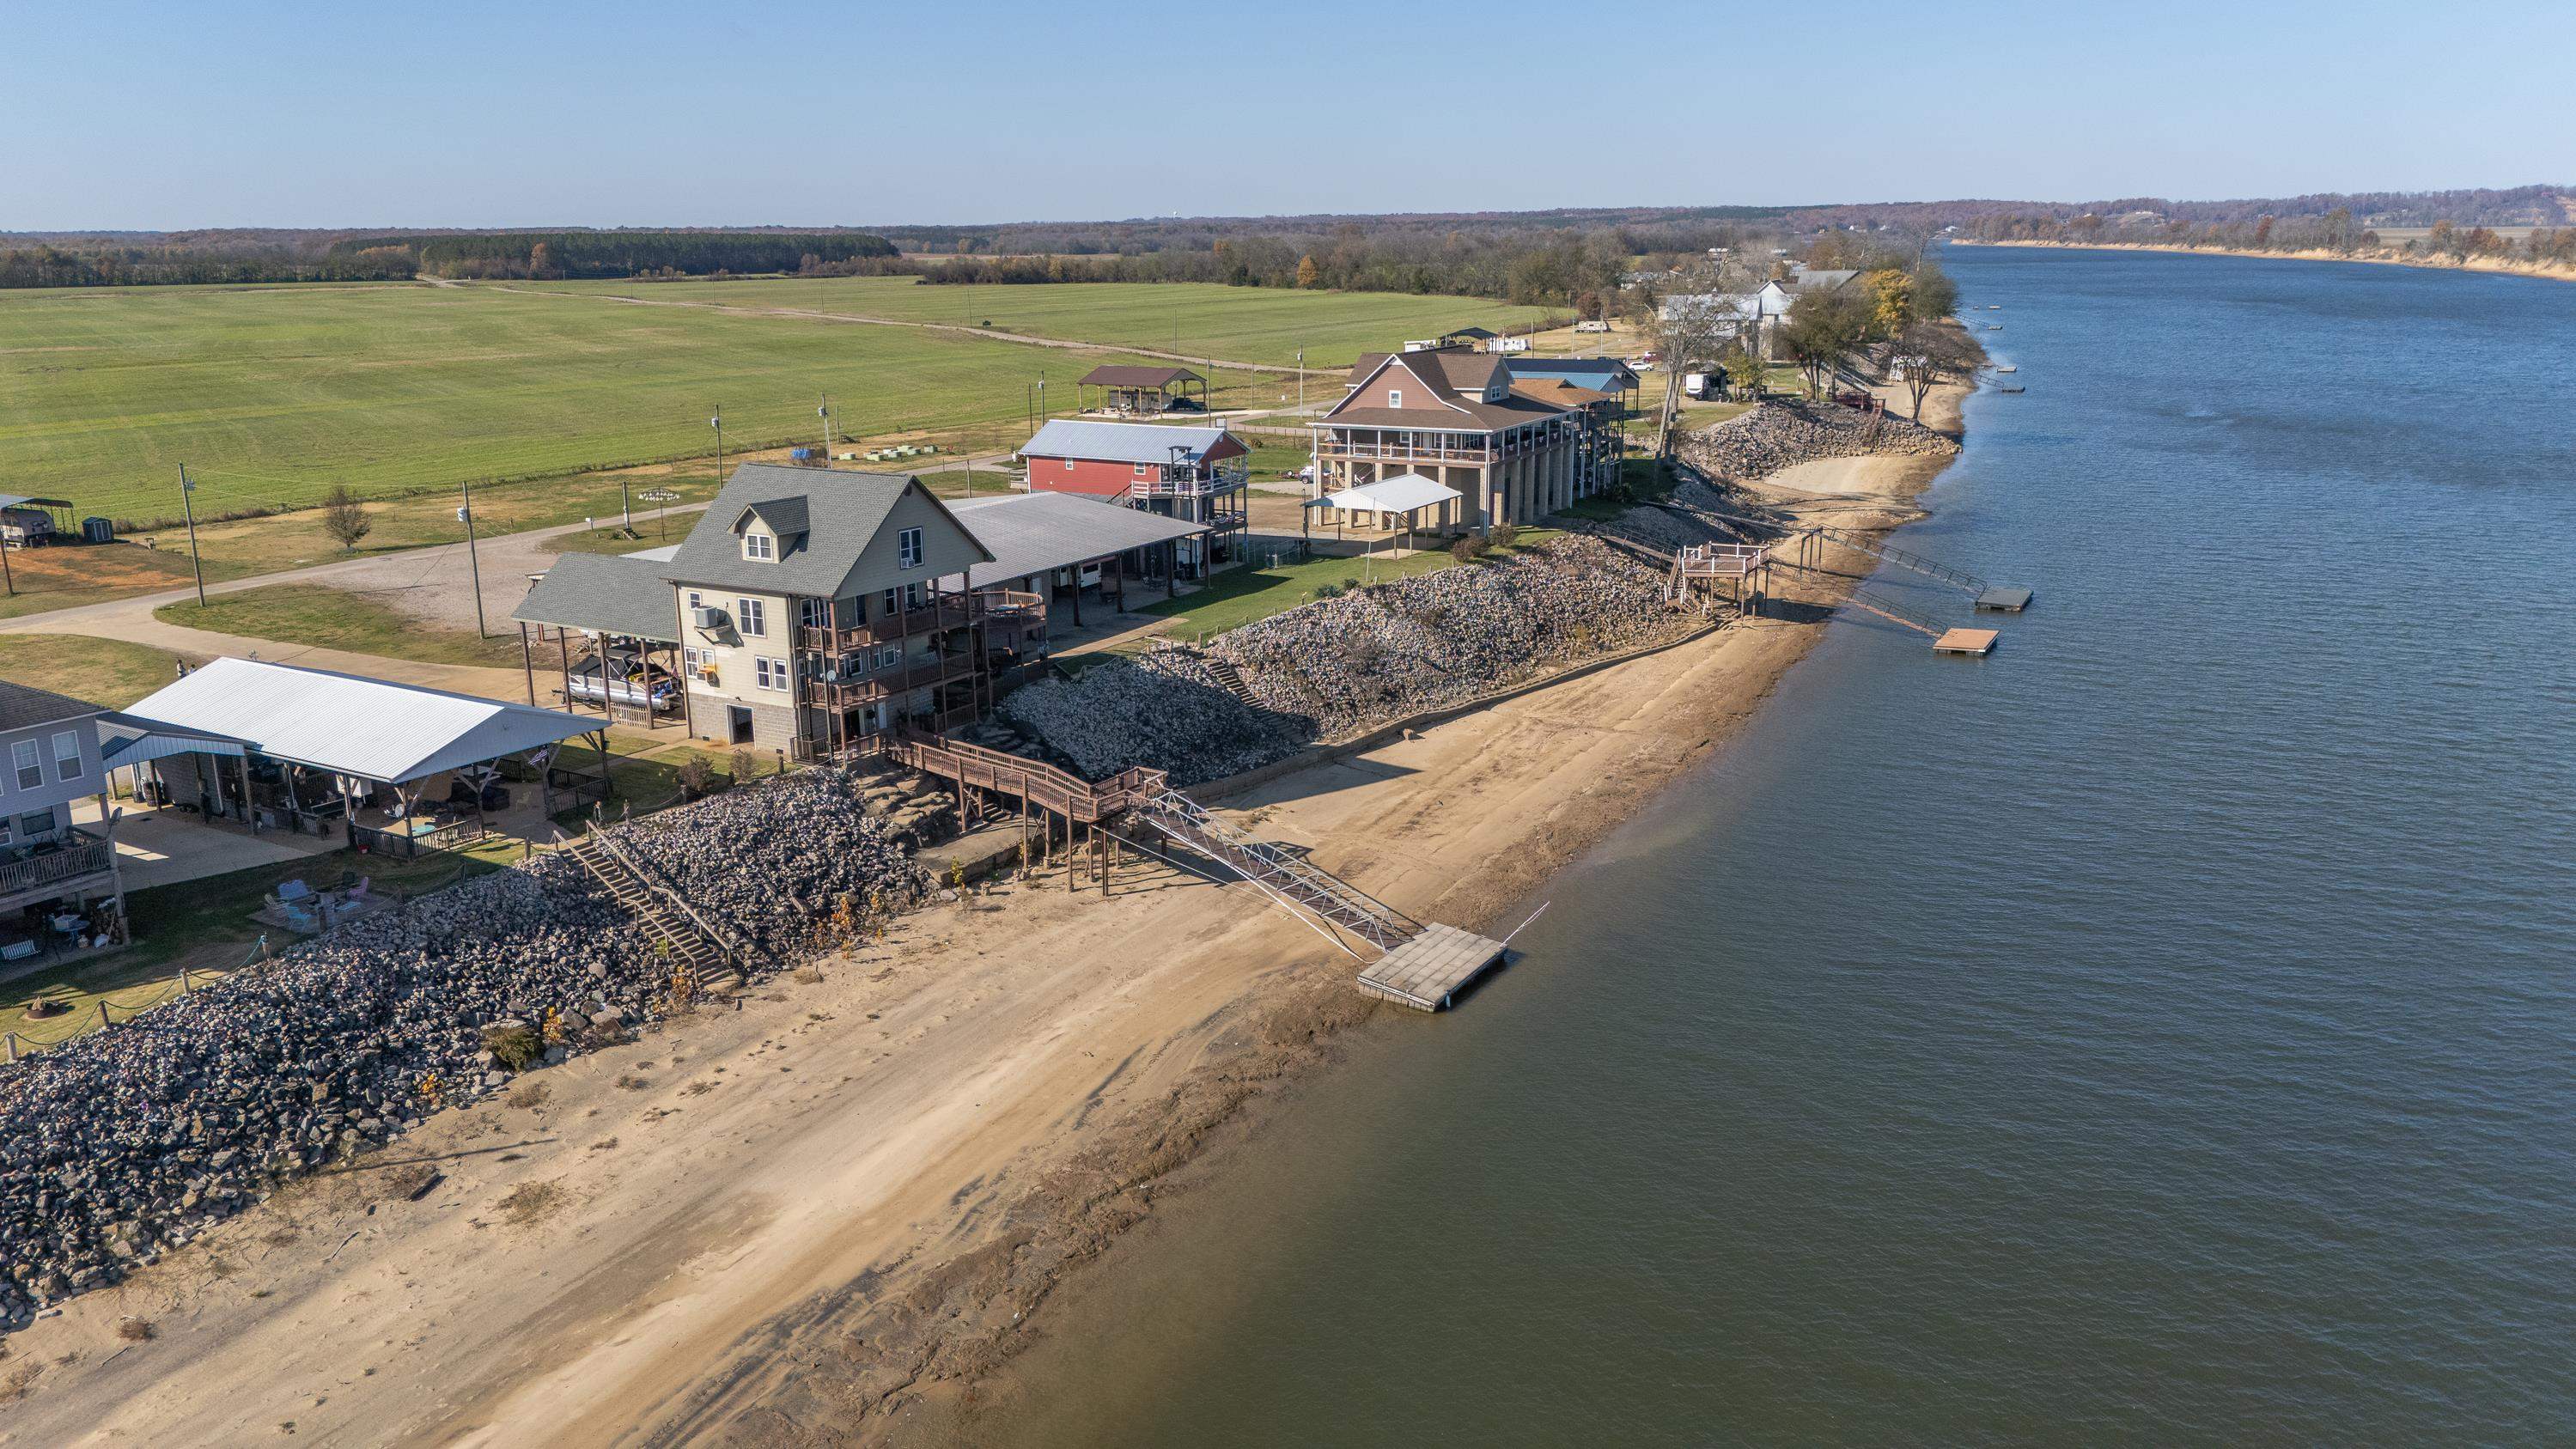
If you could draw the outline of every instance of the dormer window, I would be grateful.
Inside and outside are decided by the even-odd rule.
[[[755,531],[746,533],[743,537],[743,557],[749,560],[772,561],[775,557],[775,541],[769,533]]]

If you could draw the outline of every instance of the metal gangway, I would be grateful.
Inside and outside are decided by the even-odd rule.
[[[1916,553],[1846,530],[1820,524],[1808,526],[1808,531],[1825,540],[1903,568],[1928,576],[1962,590],[1973,598],[1984,596],[1993,586],[1983,578]]]
[[[1213,817],[1204,807],[1177,790],[1167,790],[1131,801],[1131,818],[1206,857],[1221,862],[1268,895],[1363,940],[1383,954],[1391,952],[1424,932],[1424,925],[1276,845],[1252,839]]]

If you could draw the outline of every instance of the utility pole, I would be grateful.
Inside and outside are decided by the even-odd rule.
[[[723,460],[722,422],[720,406],[714,410],[710,423],[715,433],[715,479],[720,489],[724,481],[722,464]]]
[[[834,430],[829,406],[828,393],[820,394],[820,404],[817,411],[822,421],[824,460],[827,465],[831,461],[834,444]]]
[[[183,507],[186,517],[197,596],[201,608],[206,606],[202,569],[193,517],[193,482],[188,480],[184,463],[179,466],[183,498]]]
[[[1306,373],[1305,350],[1301,344],[1297,351],[1298,373],[1298,405],[1300,416],[1304,415],[1306,400]]]
[[[466,525],[469,560],[478,625],[478,637],[489,637],[485,620],[483,598],[480,587],[479,562],[471,501],[471,483],[469,478],[461,483],[463,502],[457,511],[458,519]]]
[[[621,495],[622,528],[624,532],[631,536],[635,532],[632,525],[631,500],[629,493],[629,480],[622,471],[619,476]]]

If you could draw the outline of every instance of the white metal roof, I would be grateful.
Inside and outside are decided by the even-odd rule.
[[[1022,456],[1162,464],[1174,462],[1176,447],[1181,449],[1180,460],[1193,465],[1228,435],[1224,427],[1050,419],[1018,450]]]
[[[574,715],[357,676],[223,656],[115,715],[112,722],[151,733],[229,741],[275,759],[383,783],[403,783],[553,743],[601,728],[601,723]]]
[[[1318,505],[1346,510],[1409,513],[1419,509],[1462,498],[1461,492],[1417,473],[1405,473],[1330,494],[1317,501]]]
[[[1184,521],[1078,494],[1043,492],[952,500],[950,510],[994,559],[971,568],[969,587],[997,586],[1017,579],[1207,532],[1211,525]]]

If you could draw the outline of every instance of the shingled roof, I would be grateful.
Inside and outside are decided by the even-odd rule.
[[[666,644],[680,641],[676,597],[664,563],[637,557],[565,553],[538,579],[511,617],[519,621],[612,634]]]
[[[738,467],[677,551],[664,573],[675,583],[746,588],[766,593],[831,598],[846,597],[862,556],[900,499],[914,488],[971,541],[971,534],[911,475],[747,463]],[[777,559],[756,561],[743,559],[736,529],[746,516],[759,516],[780,534]],[[779,527],[779,520],[803,521],[804,529],[792,532]]]

